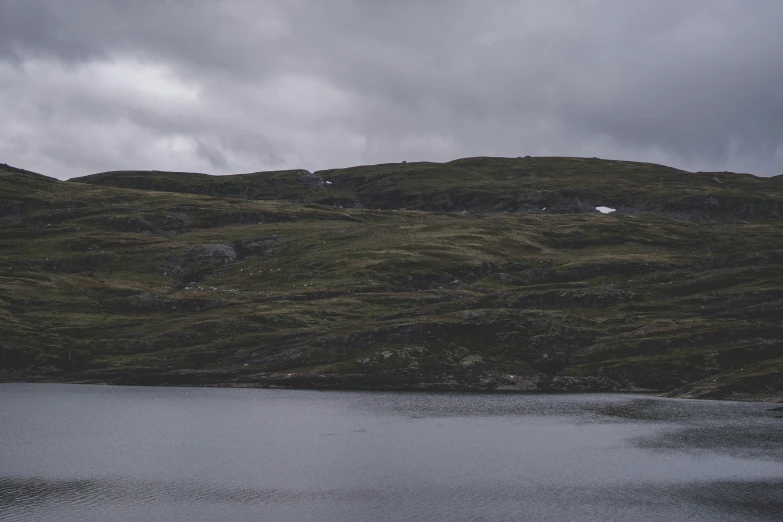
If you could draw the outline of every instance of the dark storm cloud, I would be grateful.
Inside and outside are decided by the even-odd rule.
[[[690,169],[748,171],[764,175],[783,173],[783,67],[779,66],[783,35],[776,25],[783,17],[783,4],[776,0],[672,0],[432,1],[197,0],[0,0],[0,160],[60,177],[119,168],[154,168],[224,173],[279,168],[323,168],[384,161],[444,160],[473,155],[584,155],[659,162]]]

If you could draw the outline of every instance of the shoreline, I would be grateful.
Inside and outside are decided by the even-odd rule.
[[[734,402],[762,402],[772,404],[783,404],[783,394],[741,393],[719,390],[681,388],[673,390],[654,390],[626,387],[604,381],[599,383],[596,379],[569,380],[567,385],[552,384],[545,386],[530,380],[510,385],[485,378],[472,380],[456,379],[451,376],[433,376],[394,374],[324,374],[262,373],[239,375],[234,373],[183,371],[161,374],[151,374],[130,376],[126,374],[118,375],[105,372],[88,375],[59,376],[36,374],[0,375],[0,383],[41,384],[72,384],[147,387],[279,389],[299,390],[452,393],[537,395],[542,394],[588,394],[595,393],[626,394],[688,400],[716,400]]]

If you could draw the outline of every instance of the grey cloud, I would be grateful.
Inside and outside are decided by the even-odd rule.
[[[215,147],[201,141],[197,141],[196,148],[196,152],[197,156],[208,161],[211,166],[218,169],[225,170],[229,168],[228,162],[222,152]]]
[[[447,1],[289,0],[169,0],[129,2],[117,0],[0,0],[0,155],[5,162],[63,177],[108,168],[166,168],[222,173],[279,168],[319,169],[362,163],[409,160],[446,160],[469,155],[584,155],[659,162],[694,170],[735,170],[767,175],[783,173],[783,71],[778,64],[783,47],[783,33],[775,26],[783,17],[783,4],[775,0],[658,0]]]

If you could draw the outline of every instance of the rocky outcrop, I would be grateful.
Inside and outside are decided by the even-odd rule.
[[[252,255],[264,255],[266,256],[274,254],[277,250],[277,244],[283,237],[278,235],[274,235],[272,236],[266,236],[262,237],[245,239],[234,244],[234,249],[239,257],[242,258]]]
[[[320,178],[314,174],[306,171],[300,171],[303,175],[298,178],[299,182],[305,185],[308,190],[313,190],[319,188],[324,185],[324,181]]]
[[[159,221],[158,227],[163,233],[178,234],[188,232],[193,228],[187,216],[164,215]]]
[[[0,201],[0,223],[14,219],[23,214],[24,206],[21,202],[5,201]]]
[[[213,270],[224,265],[231,264],[237,260],[237,253],[231,246],[220,244],[208,244],[171,255],[164,265],[164,274],[180,280],[184,282],[201,280]]]

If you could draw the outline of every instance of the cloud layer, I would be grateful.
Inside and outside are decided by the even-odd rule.
[[[658,162],[692,170],[731,170],[766,175],[783,174],[783,31],[779,30],[783,4],[777,0],[551,0],[545,3],[533,0],[333,0],[138,0],[0,0],[0,161],[61,178],[117,169],[187,170],[219,174],[289,168],[317,169],[405,160],[448,160],[464,156],[575,155]]]

